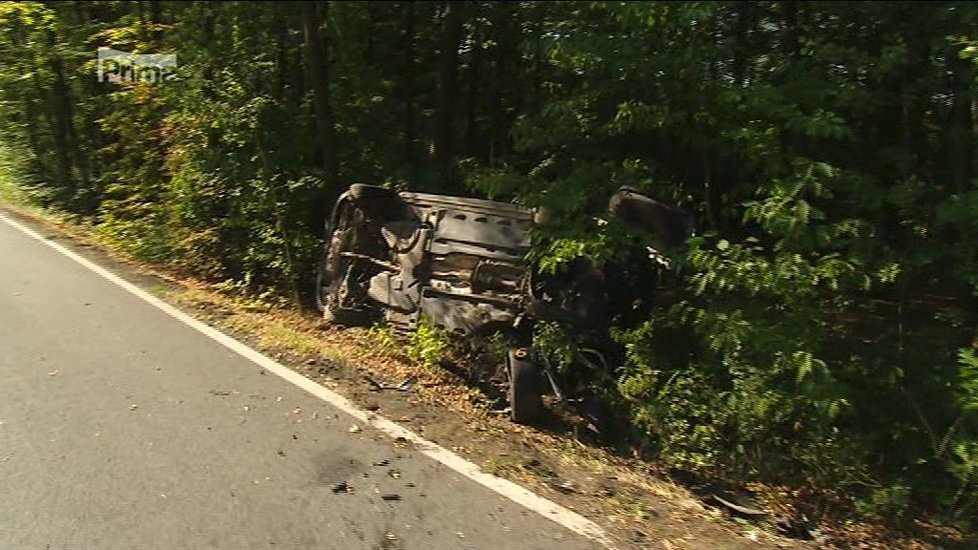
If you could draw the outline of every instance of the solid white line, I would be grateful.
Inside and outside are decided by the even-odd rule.
[[[479,484],[572,531],[609,548],[615,548],[613,543],[603,529],[592,521],[521,486],[497,476],[481,471],[477,465],[386,418],[359,408],[345,397],[309,379],[214,328],[192,317],[128,281],[63,246],[44,237],[38,233],[0,213],[1,220],[141,299],[245,358],[317,397],[362,422],[370,425],[393,438],[401,437],[412,442],[420,452]]]

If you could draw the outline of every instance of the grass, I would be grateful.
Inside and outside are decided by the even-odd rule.
[[[24,182],[31,182],[27,168],[27,158],[26,153],[14,148],[8,144],[0,143],[0,201],[21,211],[47,220],[60,222],[62,218],[47,211],[41,206],[40,196],[32,190],[30,185],[25,185]]]
[[[273,307],[258,300],[224,294],[203,288],[182,286],[173,288],[165,287],[162,293],[166,299],[194,308],[202,308],[225,317],[222,324],[233,330],[251,335],[261,348],[286,351],[304,356],[317,356],[332,362],[345,361],[342,351],[322,340],[319,336],[299,327],[292,315],[277,311]]]

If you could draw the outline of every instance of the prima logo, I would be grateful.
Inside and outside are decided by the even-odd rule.
[[[97,52],[97,78],[99,82],[110,82],[114,83],[129,82],[140,82],[155,83],[176,78],[175,69],[177,65],[177,59],[175,54],[136,54],[112,49],[105,47],[100,47]]]

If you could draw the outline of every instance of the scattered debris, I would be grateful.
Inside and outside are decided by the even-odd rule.
[[[231,395],[232,392],[227,390],[213,390],[213,389],[209,391],[210,394],[216,396],[227,396]]]
[[[577,492],[577,488],[573,481],[567,480],[560,483],[555,483],[557,482],[551,484],[554,489],[565,494],[572,494]]]
[[[386,501],[400,501],[402,497],[398,494],[394,493],[390,493],[388,494],[382,494],[381,498]]]
[[[394,390],[404,392],[410,391],[417,382],[417,378],[413,376],[406,379],[399,384],[395,385],[379,380],[367,375],[362,377],[372,385],[371,391]]]
[[[353,492],[353,488],[345,481],[337,483],[332,486],[332,493],[337,494],[342,493],[349,494]]]
[[[134,411],[138,409],[138,405],[137,404],[133,404],[129,406],[129,410],[132,411]]]
[[[386,466],[390,464],[390,460],[388,459],[382,459],[384,460],[377,461],[372,464],[375,466]]]
[[[362,432],[362,430],[359,426],[354,424],[348,430],[349,433],[353,433],[353,434]]]
[[[388,471],[388,476],[392,478],[397,479],[401,477],[401,472],[396,469],[392,469]]]
[[[712,496],[715,500],[729,509],[742,515],[750,517],[758,517],[767,515],[767,512],[754,507],[739,505],[732,502],[714,493]]]
[[[54,369],[54,370],[46,374],[50,377],[55,377],[59,375],[59,369]]]
[[[818,530],[813,528],[812,524],[804,514],[793,517],[784,515],[774,518],[772,523],[777,531],[781,534],[791,538],[803,540],[813,540],[818,534]]]
[[[281,449],[277,451],[277,454],[282,457],[285,457],[286,455],[286,453],[282,450]]]
[[[380,405],[375,402],[371,402],[364,405],[364,409],[368,411],[376,411],[380,409]]]

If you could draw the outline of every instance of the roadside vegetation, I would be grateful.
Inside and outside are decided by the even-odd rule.
[[[42,206],[85,220],[102,239],[135,258],[222,285],[225,290],[290,307],[308,306],[322,230],[332,198],[354,180],[420,191],[481,196],[552,209],[555,220],[537,234],[535,258],[553,267],[583,254],[610,259],[619,249],[614,238],[599,237],[589,229],[618,185],[639,186],[694,213],[698,233],[673,260],[682,276],[649,318],[620,325],[609,334],[626,350],[612,376],[591,381],[627,426],[620,441],[660,465],[713,478],[785,487],[810,517],[864,517],[907,531],[926,519],[972,536],[978,531],[978,102],[976,91],[978,5],[967,3],[721,2],[717,3],[513,2],[0,2],[0,198]],[[140,53],[177,53],[176,78],[152,82],[98,82],[97,47]],[[543,327],[542,341],[560,369],[573,371],[576,342],[555,327]],[[446,353],[446,338],[425,330],[405,349],[412,358],[434,368]]]

